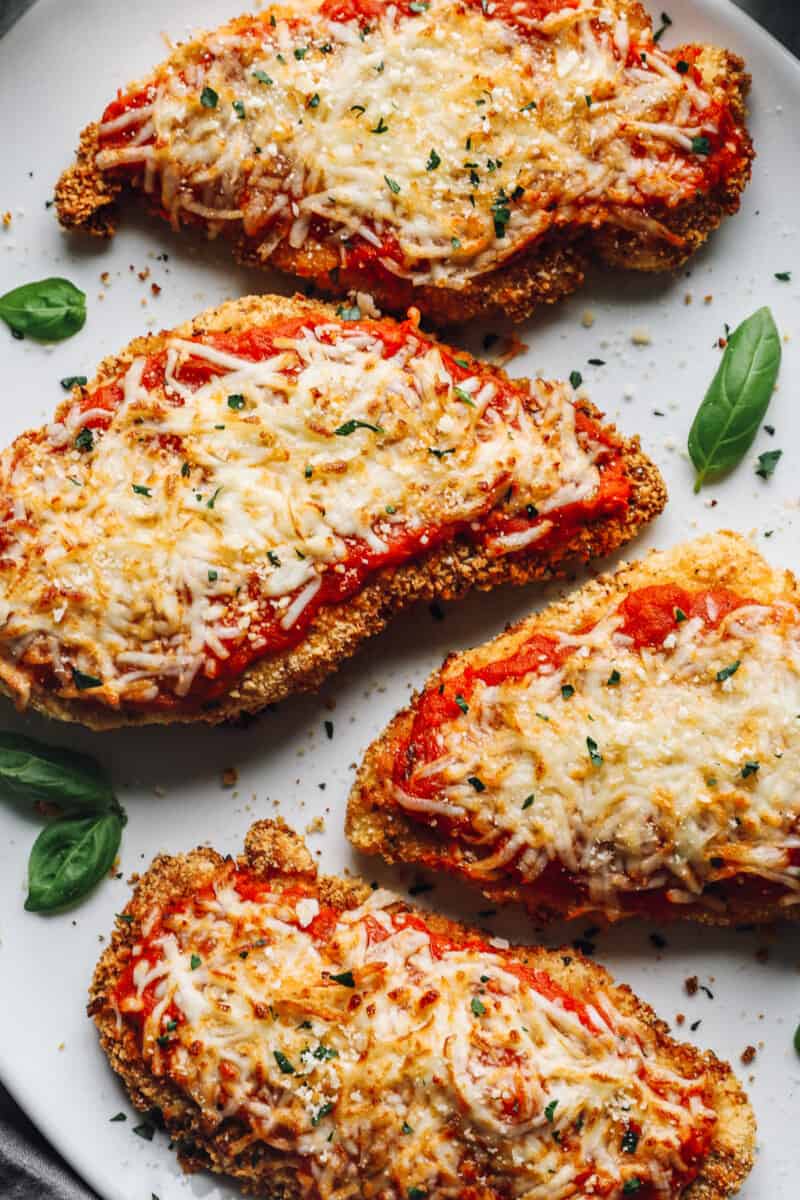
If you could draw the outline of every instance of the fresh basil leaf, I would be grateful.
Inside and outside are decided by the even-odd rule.
[[[0,316],[17,336],[29,335],[43,341],[59,341],[74,335],[83,327],[86,319],[86,295],[66,279],[54,277],[22,285],[0,296]]]
[[[58,803],[63,809],[79,809],[85,812],[98,812],[108,809],[114,799],[110,782],[103,768],[93,759],[77,752],[47,745],[26,737],[6,732],[0,732],[0,789],[30,801],[46,801]]]
[[[688,451],[697,472],[694,491],[699,491],[705,480],[715,478],[738,464],[751,445],[771,399],[781,362],[780,337],[770,310],[764,306],[742,322],[730,336],[718,370],[697,412],[689,434]]]
[[[43,912],[60,908],[84,896],[111,867],[118,852],[124,820],[121,810],[115,809],[96,816],[63,819],[51,823],[39,835],[31,851],[28,868],[29,891],[25,904],[26,911]]]

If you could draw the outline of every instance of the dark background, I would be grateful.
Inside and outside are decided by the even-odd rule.
[[[0,1199],[5,1200],[93,1200],[93,1194],[87,1190],[53,1152],[0,1086]],[[735,0],[742,7],[800,56],[800,5],[797,0]],[[0,37],[31,4],[31,0],[0,0]],[[656,10],[655,0],[649,0],[649,8]],[[242,10],[247,7],[246,0],[242,0]]]

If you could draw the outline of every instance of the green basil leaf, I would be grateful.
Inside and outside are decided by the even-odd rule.
[[[59,341],[74,335],[83,327],[86,319],[86,295],[66,279],[55,277],[34,282],[20,286],[0,297],[0,316],[17,335],[23,336],[28,335],[43,341]]]
[[[31,851],[28,867],[29,892],[24,906],[27,911],[44,912],[60,908],[84,896],[112,866],[119,848],[124,820],[121,811],[115,809],[96,816],[63,819],[51,823],[39,835]]]
[[[717,372],[694,419],[688,438],[688,451],[697,472],[694,491],[698,491],[705,481],[728,471],[740,462],[752,443],[771,399],[781,362],[780,337],[770,310],[764,306],[740,324],[730,337]]]
[[[71,750],[49,746],[29,738],[7,732],[0,732],[0,792],[5,791],[27,800],[54,802],[65,808],[94,812],[105,811],[114,801],[111,784],[103,768],[92,758]]]

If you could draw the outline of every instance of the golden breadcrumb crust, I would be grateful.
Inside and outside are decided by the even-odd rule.
[[[80,722],[96,730],[136,724],[199,721],[213,724],[255,712],[294,693],[316,690],[327,676],[356,651],[362,641],[382,631],[394,615],[419,600],[458,598],[473,587],[488,590],[504,583],[522,584],[563,574],[574,561],[604,556],[628,541],[664,508],[667,491],[656,466],[641,452],[638,439],[615,438],[633,489],[626,514],[586,524],[565,544],[525,556],[492,558],[479,546],[461,540],[446,544],[406,564],[380,570],[358,595],[342,603],[321,608],[301,644],[253,663],[213,708],[179,707],[165,711],[105,707],[87,700],[65,700],[40,688],[31,679],[30,706],[46,715],[63,720]],[[319,319],[336,316],[332,307],[298,297],[254,296],[223,304],[172,331],[139,337],[118,355],[105,358],[89,388],[116,379],[136,356],[158,353],[172,334],[188,338],[210,332],[237,332],[274,318],[308,314]],[[472,359],[479,374],[507,380],[504,371]],[[0,677],[0,690],[15,698],[13,679]],[[600,416],[592,406],[583,402],[580,407],[590,415]],[[60,407],[56,420],[72,402],[71,397]],[[21,436],[25,438],[45,436],[41,431]]]
[[[296,1177],[302,1161],[255,1141],[238,1150],[237,1141],[249,1131],[243,1119],[233,1116],[216,1128],[208,1127],[196,1103],[171,1080],[153,1076],[142,1058],[131,1026],[119,1022],[112,995],[141,931],[142,923],[152,908],[188,896],[205,885],[226,861],[212,849],[201,847],[183,856],[160,855],[141,879],[100,960],[90,988],[89,1014],[98,1028],[101,1044],[114,1070],[121,1077],[134,1105],[144,1112],[159,1110],[185,1171],[206,1169],[235,1178],[247,1193],[290,1200],[309,1199]],[[604,989],[617,1009],[652,1028],[658,1062],[670,1069],[691,1076],[704,1071],[711,1081],[711,1104],[718,1116],[713,1143],[696,1180],[682,1194],[682,1200],[722,1200],[735,1194],[752,1167],[755,1137],[755,1118],[746,1096],[730,1067],[713,1054],[673,1040],[665,1023],[625,985],[615,984],[606,970],[570,948],[559,951],[515,945],[510,952],[519,963],[545,971],[572,995],[589,1000],[598,989]],[[239,865],[259,876],[290,884],[299,877],[314,880],[317,871],[303,841],[281,822],[259,821],[249,830]],[[318,883],[321,900],[343,911],[357,906],[371,894],[364,881],[323,876]],[[457,941],[470,936],[470,929],[427,911],[421,914],[430,929]],[[408,906],[398,902],[397,911],[408,911]]]
[[[717,586],[745,592],[757,603],[769,604],[777,600],[800,602],[798,583],[790,572],[776,570],[740,535],[724,530],[665,551],[652,551],[641,561],[625,565],[586,584],[572,595],[513,626],[497,638],[477,648],[449,656],[425,687],[474,667],[509,656],[537,631],[581,629],[596,622],[631,591],[666,580],[687,588]],[[366,853],[382,855],[389,862],[421,862],[459,874],[468,852],[444,841],[431,829],[402,812],[393,797],[391,783],[396,747],[406,740],[413,722],[417,693],[368,749],[349,797],[346,830],[353,845]],[[736,884],[713,884],[713,895],[726,906],[723,911],[690,904],[669,906],[662,915],[719,925],[761,923],[800,916],[796,909],[738,897]],[[522,902],[537,920],[548,921],[569,915],[538,894],[536,883],[526,884],[511,879],[481,884],[482,893],[495,903]]]
[[[323,293],[341,295],[353,290],[370,292],[380,307],[397,313],[414,304],[434,324],[455,324],[477,317],[523,321],[541,304],[553,304],[582,285],[587,267],[593,260],[634,270],[663,271],[678,268],[702,245],[727,215],[735,213],[750,175],[754,152],[744,127],[750,79],[741,57],[719,48],[704,45],[695,63],[709,92],[729,105],[735,124],[744,131],[742,159],[707,192],[677,206],[652,212],[659,222],[682,241],[675,245],[647,232],[627,230],[607,223],[591,230],[576,221],[532,242],[498,265],[468,279],[416,285],[405,279],[378,280],[367,271],[347,267],[330,276],[330,270],[341,267],[338,253],[332,245],[310,237],[297,249],[286,238],[265,255],[260,238],[237,236],[234,252],[238,262],[258,267],[269,266],[313,281]],[[82,132],[75,163],[63,172],[54,191],[61,226],[108,238],[114,234],[118,220],[118,201],[133,189],[100,171],[95,164],[100,126],[95,121]],[[631,18],[638,26],[650,26],[650,21],[640,4],[631,0]]]

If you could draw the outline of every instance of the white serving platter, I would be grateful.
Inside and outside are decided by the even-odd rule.
[[[800,570],[800,343],[800,201],[800,64],[727,0],[670,0],[668,42],[709,39],[744,54],[754,77],[751,123],[759,158],[741,209],[682,274],[660,278],[595,273],[580,294],[517,330],[530,349],[511,363],[511,373],[563,377],[580,368],[593,398],[628,434],[636,431],[667,477],[672,503],[627,556],[722,526],[743,531],[774,563]],[[11,226],[0,230],[0,290],[51,274],[65,274],[89,294],[89,320],[78,337],[50,348],[0,335],[3,386],[0,398],[0,443],[46,419],[61,397],[59,377],[92,372],[97,361],[145,329],[169,326],[226,298],[260,290],[291,291],[287,280],[234,268],[225,247],[176,238],[163,224],[129,214],[113,244],[90,244],[62,235],[46,202],[85,122],[96,117],[119,85],[143,72],[165,53],[162,30],[174,38],[237,13],[237,0],[142,0],[125,5],[98,0],[40,0],[0,43],[0,109],[4,114],[0,211],[12,212]],[[157,851],[182,851],[201,841],[235,853],[251,820],[278,812],[301,830],[318,815],[326,828],[309,841],[326,870],[358,869],[403,890],[413,874],[355,860],[342,834],[344,806],[354,767],[366,745],[447,651],[483,640],[548,597],[536,587],[473,597],[446,609],[445,622],[434,622],[425,606],[406,615],[326,684],[320,695],[287,702],[245,730],[172,728],[97,735],[19,715],[3,704],[0,726],[89,751],[108,765],[130,817],[121,854],[124,877],[143,868]],[[23,806],[0,805],[0,978],[3,982],[0,1076],[46,1135],[105,1200],[186,1200],[190,1195],[214,1200],[235,1193],[206,1177],[183,1178],[162,1134],[149,1144],[131,1135],[134,1122],[108,1123],[114,1112],[130,1110],[100,1051],[85,1012],[86,987],[104,938],[129,892],[124,880],[105,882],[86,904],[47,919],[24,913],[25,863],[37,826]],[[681,1035],[734,1061],[752,1096],[759,1122],[759,1161],[741,1196],[789,1200],[797,1194],[797,1126],[800,1068],[791,1040],[800,1016],[800,939],[792,926],[752,933],[669,927],[666,949],[656,951],[647,925],[635,921],[598,936],[598,957],[670,1021],[685,1013]],[[684,444],[691,419],[718,362],[717,337],[762,304],[770,304],[785,338],[783,370],[769,416],[775,437],[762,432],[747,461],[726,481],[695,496]],[[469,920],[485,907],[478,894],[441,881],[425,900]],[[582,927],[538,933],[517,914],[507,913],[490,921],[494,932],[552,944],[581,935]],[[771,447],[785,452],[773,479],[765,484],[754,475],[755,455]],[[714,995],[687,996],[683,981],[694,974]],[[236,789],[222,788],[221,771],[232,764],[240,774]],[[758,1048],[750,1067],[737,1062],[748,1043]],[[781,271],[793,271],[792,283],[774,279]],[[324,720],[334,722],[334,738],[325,736]]]

